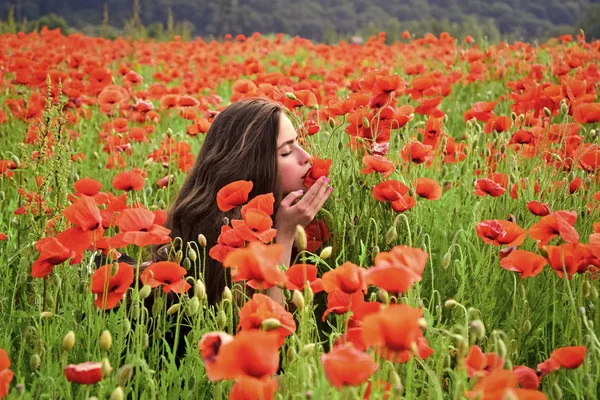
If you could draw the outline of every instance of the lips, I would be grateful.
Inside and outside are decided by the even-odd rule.
[[[312,168],[313,167],[309,168],[305,174],[301,177],[301,179],[305,179],[310,172],[311,172]]]

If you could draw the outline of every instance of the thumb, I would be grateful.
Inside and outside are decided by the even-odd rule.
[[[299,190],[291,192],[281,201],[280,206],[290,207],[292,204],[304,194],[304,190]]]

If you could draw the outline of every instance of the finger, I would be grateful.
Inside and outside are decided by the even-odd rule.
[[[303,195],[304,191],[303,190],[299,190],[297,191],[291,192],[280,202],[280,206],[289,207],[298,199]]]
[[[319,178],[307,192],[305,196],[297,204],[303,204],[308,206],[312,203],[316,196],[322,189],[327,187],[329,180],[326,176]]]
[[[317,213],[322,207],[329,197],[333,191],[333,187],[326,187],[325,190],[322,195],[320,195],[317,199],[316,203],[312,205],[313,209],[313,214],[316,215]]]

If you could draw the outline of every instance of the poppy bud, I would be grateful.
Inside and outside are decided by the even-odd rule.
[[[597,300],[599,295],[598,292],[597,288],[594,286],[592,286],[590,290],[590,300],[595,301]]]
[[[131,322],[126,318],[122,320],[122,331],[125,335],[126,334],[130,331],[131,327]]]
[[[551,391],[553,400],[554,399],[559,400],[563,397],[563,393],[561,388],[560,387],[556,381],[553,386],[552,384]]]
[[[304,307],[304,298],[301,292],[297,290],[294,290],[292,296],[292,301],[296,307],[297,309],[302,310]]]
[[[11,155],[11,160],[13,161],[17,168],[20,168],[21,164],[19,157],[18,157],[14,154]]]
[[[521,297],[525,299],[526,297],[526,290],[524,286],[525,285],[519,285],[519,289]]]
[[[374,246],[373,247],[371,255],[373,259],[380,253],[380,249],[379,246],[376,245]]]
[[[169,127],[166,132],[166,136],[170,138],[173,136],[173,132],[171,128]]]
[[[589,374],[585,373],[582,379],[582,384],[583,382],[584,387],[587,387],[591,385],[593,381]]]
[[[165,202],[161,199],[160,201],[159,199],[158,205],[157,203],[159,209],[164,209],[166,206]]]
[[[507,354],[507,350],[506,345],[502,339],[500,338],[497,339],[498,350],[498,354],[501,358],[505,359]]]
[[[371,127],[370,126],[369,120],[365,117],[362,118],[362,123],[363,127],[367,128]]]
[[[309,356],[314,350],[316,346],[315,343],[309,343],[304,346],[301,352],[302,356],[305,357]]]
[[[190,260],[195,263],[197,260],[197,255],[194,249],[190,248],[188,248],[188,250],[187,255]]]
[[[304,229],[301,225],[297,225],[296,228],[295,238],[296,240],[296,244],[299,250],[302,251],[306,249],[307,247],[307,240],[306,233]]]
[[[290,346],[287,351],[286,354],[286,356],[288,364],[294,360],[295,360],[297,356],[297,352],[295,348],[295,346]]]
[[[41,363],[41,359],[39,355],[36,353],[34,353],[30,358],[30,368],[35,371],[36,370],[40,367]]]
[[[187,256],[183,261],[182,265],[188,272],[191,268],[191,262],[189,258]]]
[[[143,300],[147,298],[150,295],[152,288],[151,286],[146,284],[140,289],[139,294],[140,299]]]
[[[379,288],[378,293],[377,292],[378,297],[383,304],[389,304],[390,299],[389,297],[389,293],[384,289]]]
[[[70,331],[64,336],[63,341],[63,349],[67,351],[68,351],[72,350],[75,344],[75,333],[72,331]]]
[[[178,313],[179,313],[181,307],[181,303],[177,303],[173,305],[167,310],[167,314],[169,315],[172,315]]]
[[[102,351],[107,351],[111,348],[112,344],[112,336],[110,332],[111,331],[105,330],[101,333],[99,340],[99,346]]]
[[[123,386],[132,378],[134,369],[132,365],[128,364],[127,364],[123,366],[119,369],[119,370],[116,377],[116,384],[120,386]]]
[[[217,324],[217,329],[219,330],[223,330],[225,327],[227,323],[227,315],[226,315],[224,310],[222,309],[221,308],[218,312],[216,320]]]
[[[228,226],[230,222],[229,218],[228,217],[224,217],[222,221],[223,221],[223,224]]]
[[[475,335],[477,339],[481,340],[482,339],[484,338],[486,330],[484,325],[482,321],[478,319],[477,320],[473,320],[470,325],[471,329]]]
[[[139,317],[140,313],[140,308],[138,303],[136,302],[132,304],[131,312],[132,318],[137,321]]]
[[[458,307],[459,304],[454,300],[453,299],[449,299],[445,301],[444,306],[445,307],[449,309],[453,309],[457,307]]]
[[[526,334],[530,332],[532,327],[531,323],[529,319],[527,319],[523,324],[522,329],[524,334]]]
[[[109,399],[110,400],[123,400],[124,398],[124,393],[121,387],[119,386],[117,386],[111,393]]]
[[[330,257],[332,253],[332,246],[326,246],[321,252],[319,256],[322,259],[326,259]]]
[[[281,327],[281,323],[278,319],[274,318],[267,318],[261,322],[261,329],[264,331],[269,331],[277,329]]]
[[[328,124],[331,129],[334,129],[335,125],[335,121],[331,116],[328,120]]]
[[[176,252],[175,259],[174,261],[178,264],[182,264],[181,263],[183,259],[183,254],[182,250],[179,250]]]
[[[102,374],[103,378],[105,378],[111,375],[113,369],[107,357],[102,360]]]
[[[144,333],[142,337],[142,350],[145,351],[149,346],[149,337],[148,333]]]
[[[392,225],[392,227],[390,227],[386,233],[385,237],[386,239],[386,243],[389,244],[397,239],[398,236],[395,225]]]
[[[467,342],[464,337],[460,335],[456,335],[457,343],[457,355],[459,359],[463,359],[467,354],[469,350],[469,347]]]
[[[589,133],[591,138],[595,140],[598,136],[598,131],[594,129],[590,129]]]
[[[188,304],[187,310],[187,314],[190,316],[192,316],[196,314],[199,308],[199,299],[195,296],[191,298]]]
[[[205,248],[207,245],[207,240],[205,236],[206,235],[200,234],[198,236],[198,243],[199,243],[201,247]]]
[[[295,94],[291,92],[285,92],[284,94],[288,99],[293,100],[297,100],[297,98]]]
[[[422,330],[426,330],[428,326],[427,322],[425,318],[422,317],[418,320],[419,326],[421,329]]]
[[[226,285],[222,293],[222,298],[224,301],[228,301],[227,300],[231,302],[232,300],[232,293],[229,287],[227,286]]]
[[[50,317],[54,316],[54,313],[46,311],[44,311],[40,313],[40,317],[43,319],[52,318]]]
[[[516,113],[515,112],[511,112],[511,116],[510,116],[512,121],[515,122],[516,122],[516,121],[518,117]]]
[[[443,124],[446,124],[447,123],[449,118],[448,114],[445,114],[442,119]]]
[[[200,300],[204,299],[206,296],[206,291],[204,283],[199,279],[198,279],[194,287],[194,296],[198,298]]]
[[[552,114],[550,110],[546,107],[544,107],[543,109],[543,113],[547,116],[545,117],[551,117]]]
[[[442,265],[443,269],[447,269],[449,266],[452,260],[452,258],[450,252],[448,251],[444,256],[442,260]]]
[[[99,160],[99,155],[95,150],[93,153],[93,158],[97,160],[98,158]]]
[[[562,99],[560,103],[560,110],[561,114],[566,115],[567,115],[569,111],[569,107],[567,104],[565,99]]]

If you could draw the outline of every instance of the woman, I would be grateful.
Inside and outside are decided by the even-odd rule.
[[[239,207],[227,212],[221,212],[217,206],[216,195],[221,188],[234,181],[243,180],[254,182],[249,198],[272,192],[275,198],[274,213],[274,228],[278,230],[275,241],[285,248],[280,260],[281,265],[289,266],[297,225],[305,226],[309,224],[333,191],[328,179],[322,178],[304,194],[304,179],[310,168],[311,156],[299,145],[296,131],[280,105],[266,99],[252,99],[234,102],[217,115],[208,132],[194,166],[189,172],[174,202],[168,212],[168,218],[165,226],[170,229],[172,238],[181,237],[181,248],[184,252],[188,242],[196,241],[199,234],[205,235],[209,249],[216,243],[224,218],[240,219]],[[217,261],[207,257],[204,278],[209,304],[215,304],[220,300],[227,279],[229,283],[228,271]],[[275,288],[268,293],[274,300],[283,301],[282,290]],[[155,259],[160,259],[159,252],[155,252]]]

